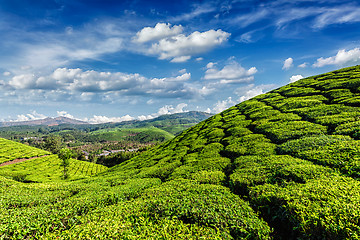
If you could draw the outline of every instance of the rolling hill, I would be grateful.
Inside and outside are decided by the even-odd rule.
[[[360,239],[360,65],[306,78],[241,103],[190,128],[173,139],[94,177],[71,182],[37,183],[25,184],[0,177],[0,193],[3,199],[0,203],[0,238],[26,238],[103,239],[107,238],[122,239],[317,239]]]

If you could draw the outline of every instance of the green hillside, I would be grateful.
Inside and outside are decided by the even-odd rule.
[[[32,147],[19,143],[11,141],[6,139],[0,138],[0,164],[3,163],[17,159],[26,158],[28,159],[34,157],[42,156],[50,154],[48,151],[46,151]]]
[[[63,179],[63,169],[61,166],[61,161],[56,154],[54,155],[46,151],[32,147],[16,142],[0,138],[0,176],[14,179],[25,182],[39,182],[58,181]],[[68,180],[72,180],[91,176],[107,170],[107,167],[92,163],[71,159],[70,164],[68,168],[69,178]],[[15,160],[19,160],[20,162],[10,163]]]
[[[0,239],[44,238],[51,239],[245,239],[360,239],[360,65],[304,79],[241,103],[194,126],[173,139],[117,166],[95,177],[70,182],[22,183],[0,177]]]
[[[63,169],[61,166],[62,161],[58,157],[57,155],[50,155],[45,157],[31,159],[26,161],[14,164],[4,166],[0,167],[0,175],[21,181],[28,182],[41,182],[58,181],[63,179]],[[66,180],[71,180],[88,177],[99,173],[107,170],[107,167],[89,162],[82,161],[71,159],[68,169],[69,178]]]

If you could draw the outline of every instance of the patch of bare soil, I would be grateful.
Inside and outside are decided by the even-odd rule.
[[[10,161],[0,164],[0,167],[13,164],[23,162],[31,159],[40,158],[48,156],[49,155],[43,155],[45,156],[33,157],[29,158],[15,159],[11,161]]]

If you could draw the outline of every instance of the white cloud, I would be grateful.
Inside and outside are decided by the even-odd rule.
[[[329,8],[316,18],[314,23],[313,28],[318,28],[320,29],[332,24],[342,24],[346,23],[359,22],[360,20],[360,8],[355,6],[340,6],[336,8]]]
[[[146,103],[149,105],[151,105],[155,103],[156,102],[152,99],[149,99]]]
[[[305,62],[297,66],[300,68],[305,68],[309,65],[307,64],[309,63]]]
[[[236,83],[252,81],[254,77],[253,76],[257,71],[256,67],[251,67],[251,68],[247,70],[244,68],[238,63],[234,61],[232,61],[232,62],[227,65],[226,65],[220,70],[215,67],[215,63],[211,62],[206,65],[207,69],[205,73],[204,79],[207,80],[219,80],[221,84],[222,83]]]
[[[360,48],[354,48],[354,49],[347,51],[345,49],[339,50],[337,54],[336,55],[331,57],[325,58],[322,57],[317,59],[317,60],[313,65],[313,67],[322,67],[328,65],[337,65],[354,64],[360,62]]]
[[[121,51],[129,41],[123,41],[129,38],[130,27],[128,23],[124,23],[119,20],[99,20],[81,25],[84,27],[76,27],[64,29],[64,31],[59,31],[52,29],[55,31],[27,31],[26,27],[22,28],[17,28],[16,31],[9,31],[2,43],[12,49],[7,56],[4,56],[0,61],[1,66],[16,74],[27,72],[31,70],[44,72],[65,65],[69,65],[74,61],[89,59],[93,59],[100,60],[105,54],[109,54]]]
[[[3,73],[3,76],[10,76],[11,74],[12,73],[7,71]]]
[[[181,34],[167,38],[160,39],[158,43],[154,43],[148,51],[149,54],[159,55],[159,59],[172,59],[173,61],[184,60],[188,60],[192,56],[209,51],[211,49],[227,41],[230,35],[230,33],[225,32],[219,29],[220,30],[211,30],[204,32],[200,32],[196,31],[187,36],[183,34]]]
[[[163,115],[178,113],[188,112],[183,108],[187,107],[187,104],[183,103],[181,103],[174,107],[171,105],[166,105],[159,109],[158,113],[157,114],[158,116]]]
[[[223,111],[236,104],[237,103],[233,101],[231,97],[229,97],[229,98],[225,100],[219,101],[214,105],[213,112],[215,113],[219,113]]]
[[[180,74],[184,74],[188,72],[187,71],[186,69],[182,69],[178,71]]]
[[[257,11],[242,15],[232,19],[228,21],[232,23],[231,24],[237,23],[238,24],[242,27],[246,27],[265,18],[266,17],[270,14],[270,12],[269,10],[265,8],[262,8]]]
[[[15,88],[20,89],[27,89],[36,86],[36,79],[34,75],[32,74],[22,74],[20,75],[14,76],[9,82],[10,85]]]
[[[57,116],[61,117],[65,117],[73,119],[75,119],[74,116],[73,116],[65,111],[57,111]]]
[[[184,110],[188,105],[184,103],[180,103],[174,107],[173,105],[166,105],[160,108],[157,113],[155,113],[147,115],[142,115],[138,116],[138,118],[140,121],[152,119],[158,117],[162,115],[165,115],[178,113],[189,112],[186,110]]]
[[[275,86],[274,84],[260,85],[256,86],[253,84],[251,84],[247,86],[242,88],[239,88],[235,91],[238,96],[240,96],[238,100],[240,102],[242,102],[250,99],[256,96],[264,93],[274,88]]]
[[[290,69],[293,65],[293,60],[290,56],[289,58],[287,58],[284,62],[282,69],[285,70],[286,70]]]
[[[180,97],[187,98],[195,98],[200,97],[208,93],[205,88],[197,83],[190,83],[191,74],[186,72],[186,70],[182,70],[181,75],[173,77],[157,78],[147,78],[137,73],[133,74],[117,72],[100,72],[92,70],[84,71],[81,69],[58,68],[48,75],[40,76],[36,76],[32,74],[24,74],[13,76],[8,82],[4,82],[3,86],[15,90],[29,89],[36,90],[43,90],[43,94],[50,94],[55,93],[64,95],[63,100],[67,97],[74,96],[79,100],[84,101],[88,101],[98,99],[102,99],[108,101],[113,102],[114,98],[121,98],[125,96],[140,96],[161,97],[176,98]]]
[[[195,61],[201,61],[205,58],[199,57],[195,59],[197,60]]]
[[[112,117],[102,116],[94,115],[93,117],[89,119],[85,119],[85,121],[86,121],[93,124],[106,123],[113,122],[117,122],[130,121],[135,119],[136,118],[129,116],[131,115],[127,115],[120,117]]]
[[[290,77],[290,83],[296,82],[297,81],[303,78],[305,78],[301,75],[292,75],[294,76]]]
[[[239,39],[238,41],[241,42],[245,43],[249,43],[253,42],[252,37],[252,32],[249,32],[242,34]]]
[[[141,115],[139,117],[138,115],[138,119],[141,121],[148,120],[155,118],[153,115]]]
[[[180,34],[183,30],[183,27],[180,25],[174,25],[172,28],[170,23],[157,23],[155,27],[154,28],[148,27],[143,28],[142,30],[136,33],[136,38],[135,36],[134,41],[141,43],[157,40],[168,37],[173,36]]]
[[[33,112],[26,114],[21,114],[16,116],[18,117],[14,120],[8,120],[11,122],[16,122],[29,121],[42,119],[46,118],[46,116],[42,114],[37,113],[36,111],[31,111]]]
[[[210,69],[214,67],[215,63],[211,62],[209,62],[206,66],[207,69]]]
[[[177,63],[184,62],[188,61],[191,57],[192,56],[179,56],[181,57],[176,57],[171,60],[171,62]]]
[[[198,5],[195,6],[195,8],[193,8],[191,12],[182,14],[178,16],[171,18],[172,21],[176,21],[179,22],[191,20],[201,15],[213,12],[217,10],[217,8],[210,3],[209,2],[205,2],[205,3]]]

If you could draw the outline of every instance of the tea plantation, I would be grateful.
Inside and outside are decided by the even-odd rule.
[[[24,183],[0,176],[0,239],[199,239],[360,239],[360,65],[304,79],[241,103],[194,126],[173,139],[140,155],[95,176],[71,181],[50,181],[39,183]]]

